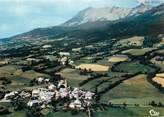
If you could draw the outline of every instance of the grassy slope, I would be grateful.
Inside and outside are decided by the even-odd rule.
[[[123,82],[123,83],[113,89],[109,91],[103,95],[101,101],[105,101],[109,100],[115,103],[120,103],[125,102],[134,104],[136,103],[147,104],[151,101],[154,100],[158,102],[159,101],[163,102],[164,100],[164,94],[160,93],[155,87],[150,84],[149,83],[146,79],[146,75],[142,74],[141,74]]]

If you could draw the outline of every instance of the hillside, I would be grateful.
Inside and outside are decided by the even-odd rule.
[[[84,39],[91,40],[100,39],[105,38],[103,39],[115,38],[125,36],[142,35],[142,36],[146,35],[155,34],[163,34],[164,32],[163,28],[164,24],[163,19],[164,21],[164,4],[162,4],[158,6],[153,8],[152,9],[147,11],[141,15],[134,16],[134,15],[127,17],[124,18],[120,20],[110,21],[101,21],[89,22],[76,26],[72,27],[58,26],[47,28],[43,28],[35,29],[29,32],[25,33],[12,37],[10,38],[13,39],[27,39],[46,38],[56,38],[63,37],[67,36],[67,37]]]

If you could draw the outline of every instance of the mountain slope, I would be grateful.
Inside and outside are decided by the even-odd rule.
[[[147,5],[142,4],[138,6],[133,8],[128,8],[112,7],[96,8],[94,8],[90,7],[86,9],[81,11],[75,16],[74,17],[63,24],[61,25],[64,26],[74,26],[90,22],[103,21],[113,21],[122,19],[128,16],[137,15],[139,15],[145,12],[146,11],[151,9],[151,7]]]
[[[48,28],[43,28],[35,29],[29,32],[12,37],[12,39],[30,39],[43,38],[55,38],[66,37],[89,40],[98,40],[114,38],[125,36],[142,35],[142,36],[155,34],[154,35],[162,34],[160,33],[164,34],[164,21],[164,4],[162,4],[149,10],[139,15],[133,15],[123,18],[119,20],[111,21],[101,21],[89,22],[85,23],[72,27],[59,26]]]

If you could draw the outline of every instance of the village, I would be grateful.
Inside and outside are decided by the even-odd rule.
[[[63,107],[73,109],[82,110],[86,108],[91,106],[94,103],[95,95],[93,92],[87,91],[82,90],[77,87],[71,87],[67,85],[67,81],[65,80],[61,80],[56,84],[58,85],[53,84],[46,79],[45,79],[41,77],[39,78],[38,78],[37,82],[41,83],[45,82],[49,85],[46,87],[34,89],[31,91],[29,90],[13,91],[5,94],[4,99],[1,100],[1,102],[8,102],[18,99],[16,98],[21,98],[23,99],[28,98],[29,100],[27,104],[28,107],[36,107],[45,108],[50,107],[50,105],[52,101],[60,102],[60,101],[64,102],[64,103]]]

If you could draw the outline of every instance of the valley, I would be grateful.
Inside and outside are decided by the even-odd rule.
[[[156,13],[163,10],[164,3],[160,5],[145,11],[139,15],[137,11],[136,16],[129,16],[118,21],[111,22],[105,21],[87,22],[83,24],[79,20],[78,25],[69,27],[75,18],[71,19],[60,27],[45,28],[35,29],[29,32],[12,37],[8,39],[0,45],[0,116],[5,117],[62,117],[66,116],[71,117],[107,117],[108,114],[112,117],[122,117],[126,116],[135,117],[142,117],[150,116],[149,111],[152,109],[160,113],[159,116],[164,116],[164,88],[163,84],[164,62],[164,47],[163,40],[164,36],[163,25],[158,26],[164,22],[157,22],[164,18],[164,14],[155,15]],[[96,27],[89,27],[95,23],[96,23]],[[97,29],[99,22],[102,26]],[[95,12],[90,9],[89,13]],[[101,23],[107,24],[104,27]],[[86,26],[86,29],[82,28]],[[87,28],[87,23],[89,23]]]

